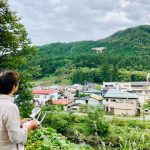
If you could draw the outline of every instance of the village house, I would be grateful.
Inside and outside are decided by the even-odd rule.
[[[72,89],[73,87],[73,89],[81,91],[83,89],[83,85],[79,84],[75,84],[71,86]]]
[[[102,96],[94,94],[89,95],[91,96],[79,97],[75,98],[73,102],[69,104],[68,105],[68,110],[71,111],[78,111],[79,110],[81,105],[89,105],[94,106],[105,105],[103,104],[103,100]]]
[[[33,102],[37,105],[44,105],[47,101],[52,100],[58,100],[58,92],[60,91],[56,90],[48,90],[44,89],[46,90],[42,89],[34,89],[32,92],[33,96],[34,94]]]
[[[73,101],[72,100],[64,99],[60,99],[56,100],[53,100],[52,103],[54,105],[59,105],[63,106],[64,111],[67,111],[68,109],[68,105],[72,103]]]
[[[114,89],[122,90],[123,91],[127,91],[131,93],[136,94],[139,96],[139,100],[140,104],[144,104],[145,102],[150,100],[150,82],[142,81],[144,82],[139,81],[141,82],[104,82],[103,85],[103,90]]]
[[[83,94],[89,94],[87,95],[91,94],[94,94],[101,95],[101,91],[99,90],[93,89],[95,88],[92,88],[82,91]]]
[[[94,47],[96,48],[92,48],[92,50],[97,52],[98,53],[102,53],[105,49],[106,51],[106,47]]]
[[[114,115],[137,115],[139,112],[138,107],[139,109],[139,101],[138,103],[139,96],[135,94],[131,94],[131,93],[115,89],[111,89],[109,90],[108,90],[104,96],[105,100],[105,104],[106,110],[109,114]]]
[[[79,111],[80,110],[80,106],[83,104],[79,103],[70,103],[69,105],[68,103],[67,110],[70,111]]]
[[[81,104],[86,104],[90,105],[95,106],[102,104],[103,104],[103,100],[102,102],[103,98],[101,96],[94,94],[89,95],[91,96],[79,97],[74,100],[74,103]]]

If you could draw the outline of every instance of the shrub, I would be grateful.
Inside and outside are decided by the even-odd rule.
[[[81,146],[82,145],[77,145],[70,142],[63,136],[61,134],[57,134],[55,130],[51,128],[42,128],[31,132],[28,137],[28,141],[26,146],[26,150],[76,150],[74,149],[83,150],[94,150],[93,148],[87,145]]]
[[[109,132],[109,127],[110,125],[108,121],[104,116],[104,111],[99,107],[98,107],[93,110],[94,111],[89,112],[88,117],[88,126],[89,124],[91,134],[93,134],[99,136],[107,136],[107,135]]]

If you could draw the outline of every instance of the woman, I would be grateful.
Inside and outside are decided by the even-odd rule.
[[[22,146],[26,143],[27,139],[27,133],[31,130],[38,128],[38,125],[36,121],[31,121],[30,125],[23,127],[23,122],[24,124],[27,120],[28,119],[24,119],[21,123],[20,121],[19,110],[17,106],[17,105],[14,104],[13,94],[17,91],[19,83],[19,75],[17,72],[13,71],[5,71],[0,73],[0,150],[20,150],[24,149],[24,146]]]

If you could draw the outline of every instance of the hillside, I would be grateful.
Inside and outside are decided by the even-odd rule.
[[[142,47],[145,51],[147,47],[149,53],[147,54],[150,54],[149,45],[150,47],[150,25],[141,25],[143,26],[134,27],[119,31],[109,37],[106,38],[101,40],[95,41],[84,41],[68,43],[55,43],[42,46],[39,47],[39,48],[41,52],[39,53],[47,53],[47,52],[55,55],[60,54],[69,54],[73,52],[81,52],[79,53],[86,52],[87,52],[92,49],[90,48],[97,47],[105,47],[109,50],[124,50],[124,52],[129,51],[131,52],[134,51],[136,52],[141,50]]]
[[[146,72],[150,71],[150,25],[137,26],[139,27],[130,28],[117,32],[109,37],[101,40],[95,41],[84,41],[68,43],[54,43],[38,47],[38,55],[31,60],[28,65],[32,66],[33,65],[39,67],[41,70],[41,75],[38,77],[42,78],[51,75],[59,76],[59,82],[64,79],[70,80],[74,83],[84,83],[84,81],[95,82],[99,83],[103,81],[108,81],[123,80],[128,81],[141,80],[145,80]],[[91,49],[96,47],[106,47],[106,50],[102,53],[97,53]]]
[[[137,53],[146,54],[150,54],[150,25],[143,25],[141,26],[136,27],[132,28],[129,28],[125,30],[120,31],[107,38],[103,40],[104,44],[106,44],[109,49],[114,50],[123,50],[125,52],[127,51]]]

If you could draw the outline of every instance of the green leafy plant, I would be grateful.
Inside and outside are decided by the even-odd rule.
[[[67,138],[61,135],[62,134],[57,134],[55,129],[49,128],[40,128],[40,129],[33,131],[29,134],[28,141],[28,142],[26,146],[26,150],[94,150],[93,148],[87,145],[77,145],[70,142],[66,139]]]

